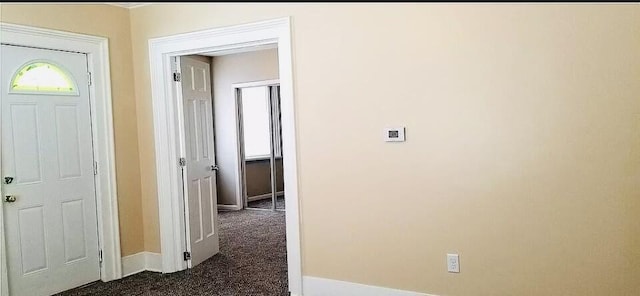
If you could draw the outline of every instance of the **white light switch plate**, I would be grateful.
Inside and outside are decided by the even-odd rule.
[[[447,266],[448,272],[453,273],[459,273],[460,271],[459,259],[459,255],[457,254],[447,254]]]

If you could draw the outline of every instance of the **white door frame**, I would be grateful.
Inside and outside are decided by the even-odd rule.
[[[121,278],[121,258],[115,163],[114,142],[108,43],[107,38],[6,23],[0,23],[0,42],[4,44],[86,53],[88,60],[88,69],[92,74],[92,83],[89,89],[91,109],[92,135],[94,160],[98,163],[98,173],[95,177],[99,247],[103,253],[103,260],[100,272],[102,281],[108,281]],[[0,247],[0,257],[2,274],[0,278],[0,295],[8,296],[8,282],[4,236],[4,231],[2,231]],[[0,203],[0,229],[4,229],[3,216],[3,203]]]
[[[178,162],[180,157],[180,146],[184,138],[179,127],[179,105],[172,75],[172,57],[206,52],[234,50],[271,44],[278,47],[281,95],[283,146],[283,159],[286,200],[286,231],[289,289],[292,295],[301,295],[302,285],[297,158],[293,87],[291,30],[289,16],[272,20],[212,29],[157,38],[149,39],[149,56],[153,106],[156,171],[163,272],[168,273],[186,269],[187,265],[182,257],[186,240],[185,236],[184,213],[181,209],[181,175]]]

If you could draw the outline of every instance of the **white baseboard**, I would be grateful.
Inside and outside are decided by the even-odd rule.
[[[218,204],[216,209],[223,211],[235,211],[240,210],[244,207],[236,205],[228,205]],[[255,196],[248,197],[248,201],[254,201],[264,199],[271,198],[271,193],[265,193],[267,194],[263,194]],[[279,197],[280,196],[284,196],[284,191],[280,191],[275,194]]]
[[[122,276],[124,277],[144,271],[146,267],[144,252],[140,252],[132,255],[127,256],[122,258]]]
[[[162,272],[162,259],[161,254],[157,253],[147,252],[140,252],[135,254],[127,256],[122,258],[122,273],[123,277],[135,274],[144,271]]]
[[[147,271],[158,272],[162,272],[162,255],[159,253],[145,252],[145,257],[146,269]]]
[[[218,210],[225,211],[234,211],[241,210],[242,208],[241,206],[233,205],[217,205]]]
[[[303,276],[303,295],[306,296],[438,296],[436,295],[380,287],[335,280],[308,276]]]
[[[270,193],[266,193],[264,194],[253,196],[248,197],[248,201],[254,201],[264,199],[271,198],[272,194]],[[276,192],[276,196],[284,196],[284,191],[278,191],[280,192]]]

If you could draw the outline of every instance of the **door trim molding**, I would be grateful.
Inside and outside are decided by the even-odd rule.
[[[31,47],[86,53],[88,60],[88,69],[92,74],[92,83],[89,90],[91,103],[92,138],[94,151],[93,156],[99,165],[99,172],[95,177],[99,247],[103,252],[103,262],[101,268],[101,281],[107,281],[122,278],[116,177],[111,88],[108,38],[0,22],[0,40],[3,43]],[[3,284],[1,292],[3,296],[8,295],[8,284],[7,278],[5,246],[4,241],[0,244],[2,264],[2,277],[0,281],[7,284]],[[0,227],[3,227],[3,220],[0,218]],[[0,213],[4,212],[0,205]]]
[[[178,111],[175,89],[172,85],[171,60],[174,56],[194,54],[205,52],[231,50],[271,44],[277,45],[279,56],[279,71],[281,87],[284,179],[287,196],[286,203],[286,228],[289,289],[292,294],[301,294],[302,284],[300,230],[296,135],[293,83],[293,72],[290,16],[276,19],[252,23],[204,30],[200,31],[150,39],[148,43],[153,112],[157,187],[163,272],[167,273],[187,269],[186,263],[182,259],[183,247],[186,241],[180,203],[181,174],[178,165],[180,155],[179,144],[181,137],[179,132]]]

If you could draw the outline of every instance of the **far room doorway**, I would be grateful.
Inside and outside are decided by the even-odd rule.
[[[282,151],[280,111],[280,89],[278,80],[266,80],[252,82],[233,84],[238,114],[238,145],[240,153],[240,194],[236,199],[242,202],[243,208],[251,210],[285,210],[285,203],[284,184],[282,166]]]
[[[180,161],[182,166],[186,246],[185,259],[189,267],[214,280],[242,282],[246,293],[285,294],[288,290],[286,251],[284,200],[284,181],[282,175],[282,147],[280,127],[280,91],[278,78],[278,51],[275,45],[245,49],[241,52],[210,52],[175,57],[176,87],[182,111],[179,121],[184,137],[184,145],[180,148],[184,156]]]

